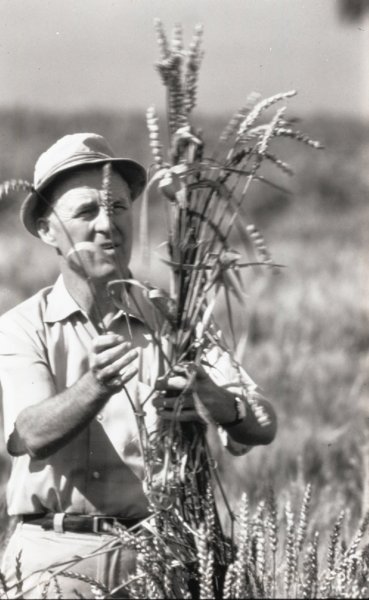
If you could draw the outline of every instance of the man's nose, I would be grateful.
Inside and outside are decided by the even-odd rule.
[[[100,206],[98,213],[95,220],[95,228],[100,231],[109,232],[114,225],[113,220],[114,222],[113,215],[109,216],[109,210],[104,206]]]

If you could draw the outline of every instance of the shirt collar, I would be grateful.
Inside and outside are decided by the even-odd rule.
[[[45,313],[45,322],[51,323],[63,320],[78,312],[85,314],[81,308],[69,293],[65,285],[62,275],[60,274],[48,297],[47,305]]]
[[[45,312],[45,322],[52,323],[63,320],[78,312],[88,318],[84,310],[80,307],[67,290],[62,275],[60,275],[53,287],[48,297],[47,306]],[[146,299],[141,290],[131,285],[128,297],[130,301],[127,313],[131,317],[133,317],[142,322],[146,322],[153,328],[155,321],[155,311],[150,302]],[[113,319],[124,317],[124,311],[118,310]]]

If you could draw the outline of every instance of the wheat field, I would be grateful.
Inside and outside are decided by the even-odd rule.
[[[369,361],[369,318],[367,299],[369,233],[366,224],[369,218],[368,183],[364,175],[368,158],[369,130],[358,123],[317,117],[304,124],[304,129],[322,141],[327,149],[312,157],[300,148],[290,158],[296,172],[291,195],[256,189],[248,208],[254,221],[263,232],[275,261],[285,266],[277,272],[251,272],[245,281],[248,295],[248,312],[237,315],[241,324],[249,329],[244,366],[276,408],[279,426],[277,437],[271,446],[253,449],[246,457],[232,458],[218,450],[215,456],[225,488],[235,511],[245,491],[253,511],[273,487],[277,502],[277,518],[283,537],[288,535],[287,505],[299,510],[307,484],[311,484],[311,497],[307,533],[319,532],[321,553],[327,550],[331,531],[341,511],[345,511],[343,534],[348,540],[369,506],[369,415],[368,407]],[[133,114],[125,138],[119,139],[119,116],[102,114],[55,116],[7,110],[2,116],[6,155],[0,157],[2,179],[11,176],[30,177],[33,162],[41,150],[60,135],[75,130],[94,130],[110,139],[117,152],[128,145],[133,156],[145,164],[149,162],[143,119]],[[0,233],[0,312],[4,311],[56,278],[55,256],[22,231],[17,221],[15,206],[8,201],[1,207]],[[133,254],[133,269],[137,277],[149,278],[156,284],[165,285],[165,274],[154,250],[161,238],[160,217],[151,212],[151,264],[149,272],[143,268],[137,244]],[[9,464],[1,443],[1,488],[5,487]],[[221,130],[222,117],[209,123],[206,131]],[[6,532],[7,522],[3,507],[2,534]],[[223,519],[227,527],[227,515],[223,506]]]

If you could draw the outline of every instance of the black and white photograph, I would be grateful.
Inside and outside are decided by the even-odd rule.
[[[0,0],[0,427],[0,599],[162,599],[369,598],[369,0]]]

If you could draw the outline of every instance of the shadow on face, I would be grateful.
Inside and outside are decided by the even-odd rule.
[[[46,190],[45,195],[49,203],[37,220],[38,233],[41,240],[55,248],[60,256],[66,260],[71,251],[78,251],[83,248],[83,252],[88,254],[88,276],[96,278],[110,277],[127,271],[132,249],[132,201],[129,187],[120,174],[113,170],[111,174],[110,187],[110,202],[107,203],[106,194],[103,188],[102,166],[89,166],[63,174]]]

